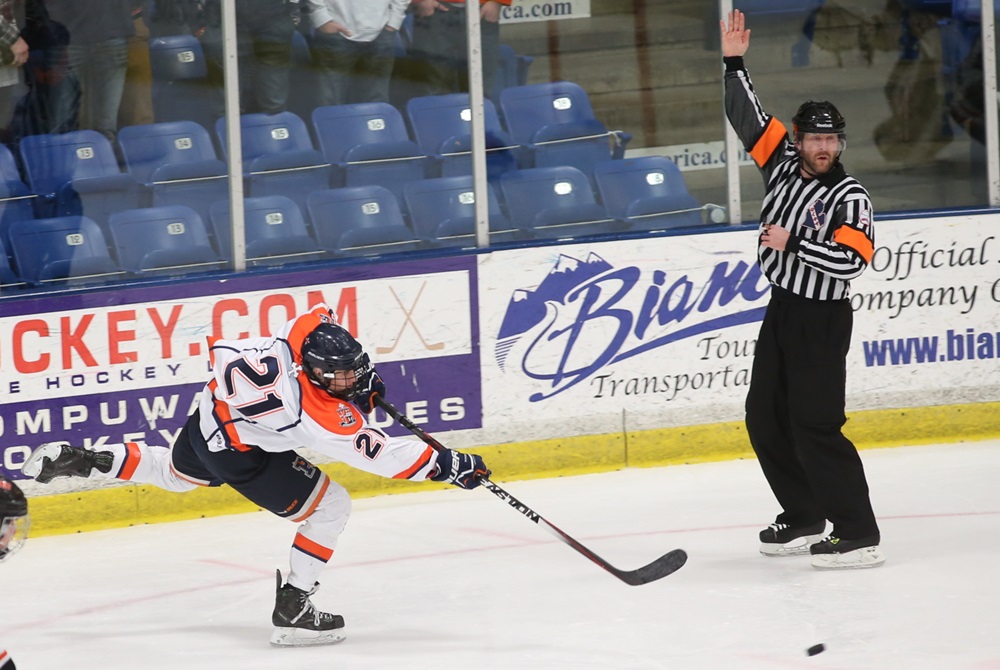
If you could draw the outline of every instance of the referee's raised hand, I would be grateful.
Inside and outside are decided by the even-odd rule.
[[[749,48],[750,30],[745,28],[745,16],[740,10],[734,10],[729,13],[728,22],[724,20],[720,21],[722,51],[724,57],[743,56]]]

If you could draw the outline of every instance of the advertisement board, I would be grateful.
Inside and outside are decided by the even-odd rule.
[[[0,406],[0,470],[17,478],[25,456],[38,444],[57,440],[90,447],[112,442],[137,441],[166,446],[173,442],[208,377],[207,337],[231,339],[270,335],[283,323],[322,301],[336,310],[339,321],[363,342],[391,391],[389,399],[429,430],[467,429],[481,426],[477,312],[475,293],[475,259],[454,257],[427,262],[391,263],[337,270],[250,276],[235,280],[196,282],[5,302],[0,320],[0,381],[5,400]],[[387,427],[391,422],[379,413],[373,422]],[[393,425],[389,431],[401,435],[406,431]]]
[[[506,24],[591,17],[591,0],[512,0],[511,4],[501,7],[500,23]]]
[[[506,440],[564,436],[568,430],[585,434],[741,420],[757,332],[770,292],[755,263],[756,231],[742,231],[530,249],[493,254],[483,259],[480,270],[483,376],[486,393],[484,427]],[[880,222],[876,227],[877,248],[870,267],[851,284],[855,323],[848,365],[848,409],[887,408],[996,400],[1000,386],[1000,247],[997,217],[952,217]]]

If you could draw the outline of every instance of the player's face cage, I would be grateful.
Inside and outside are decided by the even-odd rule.
[[[0,562],[2,562],[15,553],[23,545],[27,538],[30,526],[30,519],[27,514],[22,516],[4,516],[0,522]]]

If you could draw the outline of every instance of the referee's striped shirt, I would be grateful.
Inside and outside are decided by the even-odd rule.
[[[725,59],[726,111],[731,124],[764,176],[766,188],[759,225],[774,224],[791,231],[786,250],[780,251],[758,245],[758,259],[762,271],[772,285],[803,298],[822,300],[840,300],[849,297],[850,279],[860,275],[870,262],[874,249],[874,234],[871,202],[867,191],[836,162],[830,171],[816,178],[803,178],[800,172],[800,161],[782,123],[763,111],[741,57],[729,57]]]

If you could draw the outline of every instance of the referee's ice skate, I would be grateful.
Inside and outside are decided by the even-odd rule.
[[[834,536],[830,536],[811,546],[812,566],[820,570],[837,569],[849,569],[877,567],[885,563],[885,556],[879,547],[880,537],[875,536],[854,540],[841,539]]]
[[[778,523],[772,524],[759,533],[760,544],[760,554],[771,557],[804,555],[809,554],[811,546],[823,539],[826,524],[825,520],[808,526],[792,526],[788,524]]]

